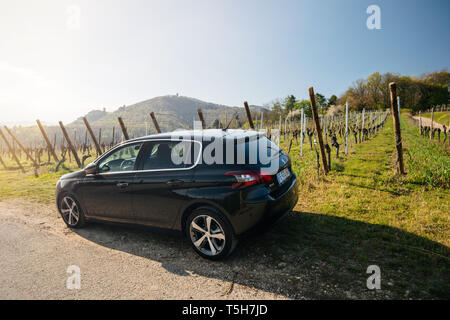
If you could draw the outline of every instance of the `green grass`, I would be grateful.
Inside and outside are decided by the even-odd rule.
[[[323,181],[315,185],[315,193],[302,192],[303,201],[299,201],[299,208],[309,210],[313,208],[322,213],[335,215],[371,223],[392,226],[444,244],[448,246],[450,242],[448,235],[449,217],[446,213],[450,212],[450,197],[448,191],[450,177],[449,173],[450,159],[447,152],[438,145],[416,134],[416,130],[403,121],[403,139],[407,173],[405,177],[398,178],[395,168],[395,151],[393,145],[393,136],[392,123],[388,121],[385,128],[372,140],[360,144],[352,149],[348,160],[339,162],[344,167],[338,172],[334,171]],[[442,225],[446,225],[446,232],[436,232]]]
[[[298,209],[309,210],[316,208],[322,213],[342,215],[367,222],[390,225],[414,231],[419,235],[425,235],[421,228],[435,221],[445,220],[448,228],[448,216],[442,213],[450,212],[450,197],[448,193],[450,186],[450,161],[449,152],[439,144],[421,136],[412,124],[406,121],[407,117],[402,116],[402,134],[405,164],[407,175],[399,178],[395,168],[395,152],[392,122],[389,118],[384,128],[373,138],[360,144],[351,143],[349,147],[349,155],[340,154],[340,159],[334,158],[334,147],[332,154],[332,172],[326,177],[317,178],[317,174],[315,153],[310,149],[309,142],[304,148],[304,157],[299,157],[299,146],[294,142],[290,152],[293,168],[301,183],[301,200],[298,205]],[[448,233],[432,239],[450,245]],[[282,145],[286,151],[288,144],[286,140]],[[344,149],[342,138],[337,140],[342,143],[340,150]],[[404,219],[409,212],[412,219]]]
[[[36,179],[31,162],[24,158],[20,160],[25,169],[25,173],[22,173],[18,168],[18,166],[14,160],[2,158],[9,169],[5,170],[2,166],[0,170],[0,201],[3,200],[13,198],[23,198],[32,201],[36,201],[44,203],[54,203],[55,188],[57,180],[64,174],[77,170],[76,164],[72,158],[72,162],[67,162],[62,165],[56,173],[55,170],[55,164],[50,164],[43,166],[38,169],[39,176]]]
[[[320,268],[324,278],[332,269],[333,277],[329,280],[331,284],[355,289],[348,285],[356,279],[362,283],[360,289],[364,295],[366,274],[367,265],[375,264],[381,267],[384,289],[388,281],[395,284],[390,288],[394,298],[449,298],[450,224],[449,167],[449,153],[438,144],[420,136],[417,129],[407,122],[403,115],[402,134],[407,175],[399,178],[395,168],[395,153],[392,120],[388,119],[384,128],[371,140],[351,146],[348,157],[342,156],[340,160],[332,158],[332,172],[326,177],[317,178],[314,168],[315,160],[311,152],[300,158],[296,147],[291,152],[294,169],[302,182],[299,201],[288,222],[277,224],[275,231],[261,240],[269,246],[275,235],[277,244],[282,246],[286,252],[297,254],[306,250],[302,257],[305,261],[304,268],[325,264]]]
[[[418,129],[413,125],[413,121],[407,118],[410,123],[404,128],[403,133],[406,139],[405,159],[408,169],[408,174],[405,181],[412,184],[420,185],[430,187],[439,187],[446,189],[450,189],[450,164],[449,149],[447,144],[444,145],[437,143],[437,139],[430,141],[428,137],[421,136],[417,133]]]

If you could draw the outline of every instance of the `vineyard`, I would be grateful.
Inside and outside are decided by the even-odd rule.
[[[392,110],[348,111],[332,116],[320,115],[313,107],[313,118],[308,118],[302,111],[271,124],[247,109],[248,121],[242,127],[263,130],[290,155],[294,172],[298,176],[300,198],[293,214],[287,217],[288,222],[280,222],[273,228],[277,231],[258,236],[258,252],[268,251],[274,261],[284,260],[295,268],[320,268],[321,276],[331,285],[350,287],[356,274],[357,281],[363,283],[366,278],[365,268],[371,264],[380,265],[392,298],[449,298],[450,222],[450,174],[449,139],[447,129],[430,128],[421,122],[429,113],[422,114],[419,120],[403,108],[401,115]],[[11,198],[25,198],[30,201],[53,203],[55,183],[61,175],[80,169],[119,141],[101,142],[101,131],[95,135],[86,119],[86,131],[84,136],[69,134],[61,122],[60,127],[65,140],[50,139],[38,121],[38,126],[42,135],[42,144],[24,146],[8,128],[2,128],[2,144],[0,155],[0,201]],[[448,126],[448,110],[433,113],[434,121]],[[119,117],[118,121],[123,139],[129,139],[126,124]],[[401,141],[394,135],[397,115],[402,120],[398,123],[401,133]],[[156,131],[160,131],[156,117],[153,113],[151,117]],[[205,128],[203,114],[199,109],[199,120]],[[373,292],[375,298],[387,298],[381,293]],[[271,249],[276,241],[278,249]],[[399,143],[402,148],[399,158]],[[292,283],[293,292],[297,284]]]

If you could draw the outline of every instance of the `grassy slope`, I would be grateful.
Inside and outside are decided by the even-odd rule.
[[[448,191],[450,187],[450,161],[449,154],[439,145],[420,136],[415,128],[409,126],[403,121],[403,138],[407,176],[399,179],[396,177],[392,122],[388,121],[385,128],[371,140],[355,146],[351,149],[348,160],[335,163],[335,169],[323,183],[308,182],[315,192],[301,192],[301,197],[297,208],[305,211],[312,210],[337,216],[343,216],[356,220],[396,227],[444,244],[450,246],[449,229],[450,218],[444,212],[450,212],[450,197]],[[446,234],[442,231],[446,225]],[[431,186],[427,185],[428,179]]]
[[[275,233],[260,240],[270,245],[275,234],[279,238],[275,240],[288,253],[300,256],[302,268],[319,268],[330,286],[347,287],[350,293],[355,291],[355,281],[360,287],[359,297],[369,291],[365,289],[366,269],[371,263],[380,266],[382,273],[382,288],[388,287],[393,293],[388,297],[403,298],[409,297],[422,298],[449,298],[450,220],[450,197],[448,191],[450,160],[448,153],[439,145],[419,136],[416,128],[403,121],[403,138],[408,175],[401,179],[396,178],[392,122],[389,118],[385,128],[372,139],[361,144],[351,145],[348,158],[343,156],[340,160],[332,159],[334,171],[327,177],[319,182],[311,165],[316,161],[308,152],[303,159],[294,158],[294,167],[303,183],[300,192],[300,198],[293,215],[289,216],[290,222],[276,225]],[[447,186],[436,187],[417,184],[418,180],[437,169],[445,177]],[[408,161],[408,152],[418,161]],[[296,145],[290,155],[299,153]],[[381,293],[373,293],[375,297],[384,297]]]
[[[22,173],[18,169],[17,163],[10,159],[3,159],[6,164],[10,169],[5,171],[3,167],[0,167],[0,201],[5,199],[21,197],[30,200],[46,203],[54,203],[55,186],[57,181],[61,175],[68,173],[77,169],[76,165],[73,159],[71,163],[66,163],[60,168],[58,172],[54,172],[55,165],[50,165],[39,168],[39,178],[35,177],[33,168],[30,161],[29,161],[24,158],[20,160],[25,169],[26,173]]]
[[[320,286],[342,287],[357,296],[406,298],[449,298],[449,278],[450,240],[449,225],[450,199],[448,191],[450,160],[448,152],[443,146],[424,138],[404,118],[402,123],[407,177],[397,178],[395,170],[395,155],[392,122],[389,118],[385,128],[372,139],[361,144],[353,144],[353,137],[349,137],[350,144],[348,156],[343,155],[343,138],[338,139],[341,146],[341,156],[339,160],[332,156],[332,172],[325,178],[317,178],[315,153],[311,150],[306,137],[303,157],[299,157],[299,145],[294,141],[291,152],[293,167],[300,181],[300,199],[293,214],[287,217],[287,222],[281,222],[274,227],[271,232],[260,236],[258,248],[263,248],[273,256],[275,265],[288,254],[294,273],[310,268],[319,272],[322,281],[315,280],[315,285]],[[34,177],[30,168],[26,175],[16,170],[0,170],[0,199],[19,197],[53,204],[55,182],[61,174],[76,169],[72,162],[63,172],[53,173],[53,167],[41,168],[39,178]],[[368,292],[365,283],[367,278],[366,269],[369,264],[379,265],[382,273],[382,288],[390,288],[390,296],[384,296],[384,292]],[[310,295],[319,297],[340,297],[322,293],[319,287]],[[8,158],[8,166],[15,164]],[[283,142],[283,146],[286,151],[288,143]],[[292,288],[295,295],[295,282]]]

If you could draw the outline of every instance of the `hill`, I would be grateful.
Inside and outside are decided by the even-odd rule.
[[[202,108],[205,121],[207,127],[213,127],[218,121],[224,126],[231,118],[235,113],[238,117],[238,121],[240,125],[247,121],[244,107],[232,107],[224,105],[212,103],[189,97],[174,95],[168,95],[153,98],[127,106],[123,106],[112,112],[96,110],[90,111],[86,116],[92,127],[97,128],[102,128],[107,137],[112,131],[112,127],[119,128],[117,118],[121,117],[124,121],[127,127],[130,136],[137,136],[145,134],[145,132],[152,133],[156,132],[149,116],[150,112],[154,112],[162,131],[171,131],[180,128],[192,128],[194,120],[198,120],[197,109]],[[83,127],[84,125],[81,117],[67,126],[69,127]],[[270,111],[259,106],[249,106],[252,112]]]
[[[109,113],[104,110],[93,110],[89,112],[84,116],[90,123],[93,122],[97,121],[101,119]],[[84,125],[84,123],[82,119],[84,117],[79,117],[77,120],[70,124],[71,125]]]
[[[241,107],[235,107],[212,103],[189,97],[174,95],[167,95],[153,98],[127,106],[123,106],[112,112],[104,110],[92,110],[85,115],[91,126],[95,135],[99,136],[101,131],[101,142],[108,143],[112,142],[114,133],[114,142],[120,141],[122,137],[117,117],[121,117],[126,125],[128,133],[131,138],[151,134],[156,132],[150,117],[150,112],[154,112],[162,132],[172,131],[176,129],[183,129],[192,128],[194,120],[198,121],[197,109],[202,108],[205,121],[207,127],[216,127],[219,122],[223,127],[232,119],[233,115],[237,115],[238,119],[233,121],[230,128],[241,127],[247,120],[245,109]],[[16,136],[23,144],[28,146],[45,144],[36,125],[30,126],[16,126],[11,128]],[[86,128],[81,116],[74,121],[66,125],[69,134],[75,143],[79,144],[83,142],[86,137]],[[63,143],[64,138],[59,126],[44,126],[48,136],[58,145]],[[262,111],[267,114],[271,111],[260,106],[249,105],[254,119]],[[46,119],[41,119],[44,123]]]

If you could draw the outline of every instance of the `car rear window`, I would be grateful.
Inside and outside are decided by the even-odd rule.
[[[156,141],[149,144],[142,160],[143,164],[143,170],[173,169],[178,169],[190,167],[195,163],[196,158],[194,157],[193,142],[189,141]]]
[[[257,136],[253,137],[248,137],[243,141],[237,141],[235,148],[235,156],[240,164],[245,153],[245,164],[267,164],[272,159],[278,155],[280,151],[279,147],[265,136]]]

